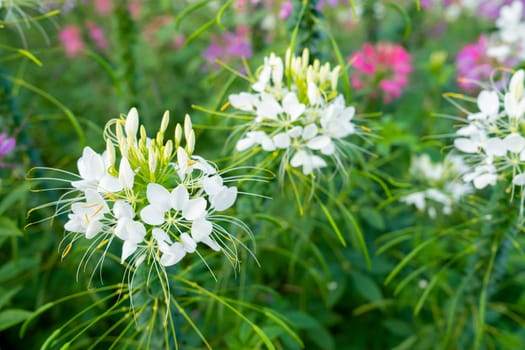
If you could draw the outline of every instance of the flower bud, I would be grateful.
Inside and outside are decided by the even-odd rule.
[[[164,147],[163,154],[163,159],[164,159],[166,163],[170,161],[172,156],[173,148],[173,144],[172,140],[168,140],[165,145]]]
[[[175,143],[175,147],[178,148],[181,142],[182,136],[182,129],[180,124],[177,124],[175,130],[175,137],[174,135]]]
[[[115,164],[116,159],[115,148],[113,144],[109,138],[106,141],[106,148],[108,156],[108,161],[110,166],[114,166]]]
[[[187,137],[187,149],[188,155],[192,155],[194,150],[195,144],[195,134],[193,130],[192,129]]]
[[[184,135],[187,140],[190,133],[192,130],[192,126],[191,119],[189,115],[190,114],[186,114],[184,122]]]
[[[168,126],[169,122],[169,112],[170,111],[166,110],[163,115],[162,121],[161,122],[161,126],[159,131],[162,133],[164,133],[166,130]]]
[[[150,174],[154,174],[156,169],[157,162],[157,158],[154,150],[151,146],[148,150],[148,165],[150,173]]]
[[[129,110],[129,111],[126,117],[126,121],[125,126],[126,132],[126,136],[135,138],[138,128],[139,122],[138,117],[138,113],[137,109],[134,107]]]

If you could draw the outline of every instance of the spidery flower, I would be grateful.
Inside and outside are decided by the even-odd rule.
[[[400,45],[386,42],[382,42],[375,45],[365,44],[361,50],[353,54],[349,59],[352,64],[353,70],[350,76],[353,87],[358,90],[366,89],[370,91],[370,96],[376,95],[377,90],[381,91],[383,102],[388,103],[401,96],[404,88],[409,84],[409,75],[412,70],[411,55]]]
[[[349,136],[360,132],[354,123],[355,108],[346,105],[343,96],[338,93],[337,86],[340,70],[339,66],[331,68],[329,62],[323,65],[316,59],[313,64],[309,64],[309,51],[305,49],[302,56],[292,56],[289,49],[284,61],[273,53],[264,59],[264,65],[259,68],[257,78],[252,85],[252,91],[229,95],[229,103],[238,113],[248,117],[248,122],[238,128],[242,135],[236,143],[236,149],[241,152],[251,149],[269,153],[270,158],[280,158],[281,173],[292,168],[300,168],[305,176],[317,170],[328,166],[327,160],[332,159],[339,167],[343,168],[341,156],[354,146],[344,139]]]
[[[101,154],[86,146],[77,162],[78,174],[69,174],[72,179],[58,179],[70,185],[69,192],[52,205],[57,207],[57,214],[67,214],[67,221],[64,226],[70,240],[64,255],[69,251],[73,242],[82,238],[92,241],[87,256],[104,247],[102,258],[111,246],[119,247],[121,264],[137,267],[144,263],[150,266],[156,265],[161,277],[166,274],[165,269],[176,264],[189,255],[197,255],[206,263],[203,253],[210,251],[222,252],[237,267],[237,245],[245,246],[221,224],[230,223],[251,235],[250,229],[238,219],[224,214],[236,201],[238,193],[237,187],[230,184],[236,179],[219,172],[215,165],[194,153],[195,136],[189,116],[185,120],[184,127],[177,123],[173,139],[164,140],[169,121],[169,112],[164,113],[159,131],[153,139],[147,136],[144,126],[139,126],[138,111],[133,107],[125,118],[110,120],[105,128],[106,151]],[[184,148],[182,144],[183,134],[186,141]]]
[[[457,203],[466,195],[473,192],[472,184],[461,181],[460,175],[467,171],[468,167],[463,158],[460,156],[450,154],[441,162],[437,163],[433,163],[427,154],[413,158],[410,167],[410,174],[418,186],[425,186],[424,190],[414,192],[400,198],[401,202],[413,205],[420,211],[425,211],[432,219],[437,216],[438,211],[445,215],[450,215],[452,212],[453,205]]]
[[[525,121],[524,70],[520,70],[512,75],[507,89],[501,90],[494,88],[481,91],[477,97],[477,109],[473,112],[469,112],[464,125],[456,131],[456,137],[454,141],[455,148],[465,154],[466,159],[472,166],[463,176],[463,180],[472,183],[476,189],[482,189],[488,186],[492,186],[501,181],[508,184],[512,199],[515,193],[515,187],[519,187],[522,191],[525,184],[525,139],[524,135]],[[521,194],[520,216],[523,217],[524,196]]]

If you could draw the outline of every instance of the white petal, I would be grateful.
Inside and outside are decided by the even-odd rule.
[[[205,219],[198,219],[200,220],[195,220],[192,224],[191,231],[191,235],[196,242],[200,242],[204,239],[210,235],[213,229],[211,222],[210,222]]]
[[[206,200],[203,198],[197,198],[195,199],[191,199],[186,202],[182,210],[182,214],[184,218],[192,221],[204,217],[206,213]]]
[[[300,115],[304,113],[305,109],[306,108],[304,104],[299,103],[299,101],[295,93],[288,93],[283,99],[282,103],[284,112],[286,112],[290,117],[290,121],[295,121]]]
[[[215,195],[211,197],[211,204],[213,208],[217,211],[223,211],[229,208],[234,204],[237,197],[238,192],[236,187],[224,187],[221,191]]]
[[[127,226],[128,234],[128,238],[127,240],[132,242],[135,243],[140,243],[143,241],[146,234],[146,230],[144,225],[140,222],[135,221],[131,221]]]
[[[129,203],[123,200],[120,200],[116,201],[113,207],[113,211],[115,218],[119,219],[125,217],[132,219],[135,216],[133,208]]]
[[[327,146],[331,143],[331,138],[325,135],[321,135],[313,138],[307,143],[307,147],[311,148],[309,149],[319,150]]]
[[[507,149],[511,152],[516,153],[518,153],[522,151],[525,147],[525,138],[524,138],[520,135],[516,133],[511,133],[503,140]]]
[[[329,156],[334,154],[336,150],[335,145],[333,142],[330,142],[330,143],[321,149],[321,153]]]
[[[100,179],[100,181],[98,187],[98,191],[103,192],[107,192],[112,193],[122,191],[123,187],[118,178],[108,174],[104,174]]]
[[[275,146],[275,147],[279,148],[284,149],[288,148],[290,146],[291,142],[290,138],[288,134],[283,132],[273,136],[273,142]]]
[[[484,149],[488,156],[503,156],[507,153],[507,148],[505,142],[501,139],[496,137],[488,139],[484,147]]]
[[[153,183],[148,183],[147,188],[146,195],[149,203],[159,208],[164,213],[170,209],[170,194],[168,190],[159,184]]]
[[[165,215],[166,211],[162,211],[157,207],[152,205],[148,205],[141,210],[140,215],[141,219],[146,223],[150,225],[160,225],[164,223],[165,221]]]
[[[302,137],[307,140],[312,138],[316,136],[318,131],[318,129],[316,125],[314,124],[310,124],[303,128],[303,130]]]
[[[499,111],[499,100],[497,92],[493,91],[489,91],[483,90],[478,96],[477,103],[479,108],[481,112],[488,116],[496,115]]]
[[[197,246],[197,243],[186,233],[182,233],[180,237],[182,245],[185,251],[189,253],[193,253],[195,250]]]
[[[158,242],[164,242],[171,243],[171,240],[168,234],[162,229],[155,227],[152,231],[152,235],[154,239]]]
[[[241,94],[237,94],[231,95],[229,97],[229,101],[232,106],[237,109],[250,112],[254,110],[254,106],[257,100],[255,96],[251,94],[244,92],[239,93]]]
[[[236,147],[237,151],[241,152],[251,147],[255,144],[254,139],[250,138],[242,138],[244,139],[240,139],[236,144]]]
[[[278,114],[280,114],[283,110],[281,106],[277,101],[274,96],[268,94],[264,94],[261,102],[257,106],[257,115],[264,118],[269,119],[273,119],[273,120],[277,119]]]
[[[127,158],[123,157],[121,160],[119,168],[119,180],[121,184],[124,189],[132,189],[133,187],[135,174],[134,173]]]
[[[214,241],[211,237],[212,236],[208,236],[206,237],[199,242],[201,242],[205,244],[213,250],[216,251],[220,251],[221,249],[217,242]]]
[[[302,133],[302,127],[298,126],[294,126],[293,128],[287,131],[287,133],[290,137],[295,138],[299,137]]]
[[[93,238],[94,236],[102,231],[103,225],[100,221],[93,220],[89,222],[89,223],[86,230],[86,238],[89,239]]]
[[[290,161],[290,165],[293,167],[297,167],[301,166],[304,162],[307,155],[306,152],[301,150],[294,154]]]
[[[498,175],[489,173],[487,174],[483,174],[476,177],[473,181],[474,187],[477,189],[482,189],[489,185],[495,185],[497,180],[497,176]]]
[[[524,186],[525,184],[525,173],[521,173],[514,176],[513,181],[512,181],[514,185],[520,186]]]
[[[473,141],[470,139],[463,138],[459,138],[454,140],[454,146],[459,150],[466,153],[474,153],[478,152],[478,143]]]
[[[180,184],[171,192],[170,197],[170,202],[171,208],[175,209],[175,210],[179,211],[183,210],[184,205],[189,201],[189,194],[186,188],[183,184]]]
[[[221,176],[219,175],[215,175],[211,177],[205,177],[201,180],[201,184],[202,184],[204,190],[209,196],[217,194],[218,192],[222,190],[223,186],[223,180]]]
[[[138,246],[134,243],[129,241],[124,241],[122,248],[121,263],[122,263],[131,255],[136,251],[137,247]]]
[[[164,266],[170,266],[174,265],[180,261],[186,254],[186,252],[183,247],[181,243],[177,242],[172,245],[171,245],[167,251],[163,251],[164,254],[162,256],[160,260],[160,264]]]

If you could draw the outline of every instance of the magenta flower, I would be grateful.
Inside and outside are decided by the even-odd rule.
[[[60,31],[59,35],[59,39],[62,44],[63,45],[67,55],[70,57],[75,57],[81,54],[85,50],[85,45],[80,30],[77,26],[71,25],[65,27]]]
[[[95,10],[98,14],[103,15],[108,15],[112,13],[113,9],[113,5],[111,1],[112,0],[95,0]]]
[[[2,162],[1,161],[1,160],[13,150],[16,144],[16,142],[15,138],[11,137],[9,139],[5,133],[1,133],[0,135],[0,167],[4,167],[8,165]]]
[[[86,24],[86,25],[88,29],[88,34],[92,41],[93,40],[97,47],[102,50],[106,49],[108,46],[108,42],[107,42],[105,34],[102,29],[94,23],[89,21]]]
[[[495,79],[494,72],[496,68],[504,66],[508,67],[512,67],[519,63],[518,59],[509,58],[502,62],[500,62],[493,57],[488,56],[490,46],[489,41],[486,35],[482,35],[475,43],[468,44],[461,49],[456,58],[457,74],[457,81],[460,88],[467,91],[474,91],[479,89],[479,83],[489,81],[490,78]],[[498,81],[494,82],[498,85]]]
[[[248,34],[249,34],[249,28],[241,26],[239,26],[235,32],[226,32],[221,36],[214,36],[207,49],[203,52],[203,56],[207,61],[209,65],[214,66],[216,65],[216,60],[227,61],[231,60],[233,58],[250,58],[252,55],[252,49]]]
[[[378,87],[382,94],[383,103],[390,103],[391,101],[400,97],[404,87],[408,86],[408,78],[412,68],[411,57],[407,51],[400,45],[386,42],[382,42],[375,45],[367,44],[363,46],[362,50],[355,53],[349,58],[354,71],[350,75],[351,82],[353,87],[358,90],[365,89],[371,91],[371,97],[377,97],[375,92]]]
[[[292,14],[293,6],[291,1],[285,1],[281,4],[281,8],[278,16],[281,20],[285,20]]]

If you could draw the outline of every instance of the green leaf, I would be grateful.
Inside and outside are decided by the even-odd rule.
[[[4,217],[0,217],[0,236],[21,236],[23,235],[19,228],[18,227],[15,222],[13,222],[10,218],[3,216]]]
[[[364,207],[360,208],[360,213],[362,218],[369,224],[373,227],[379,230],[384,230],[385,228],[385,223],[382,215],[375,209],[367,206],[368,207]]]
[[[0,283],[4,282],[15,277],[20,274],[27,271],[35,271],[40,263],[40,257],[34,257],[32,258],[25,258],[11,261],[5,264],[0,267]]]
[[[13,326],[23,321],[29,317],[33,313],[27,310],[19,309],[8,309],[0,312],[0,331],[4,330]]]
[[[309,315],[303,312],[299,311],[293,311],[286,314],[286,317],[290,323],[298,329],[311,329],[320,327],[320,323],[316,319]]]
[[[363,274],[354,271],[351,275],[356,291],[365,299],[371,302],[376,302],[384,298],[380,289],[375,281],[369,277]]]
[[[22,185],[17,187],[8,193],[3,199],[0,203],[0,215],[4,214],[6,210],[12,207],[15,203],[20,201],[22,197],[26,195],[28,193],[29,189],[27,184],[23,183]]]
[[[0,309],[4,307],[10,300],[10,299],[20,291],[21,287],[22,286],[17,286],[7,291],[4,289],[0,289]]]
[[[321,349],[327,350],[331,350],[335,349],[335,343],[333,338],[331,334],[323,327],[317,327],[319,328],[312,329],[308,334],[308,336],[312,341],[314,343]]]

